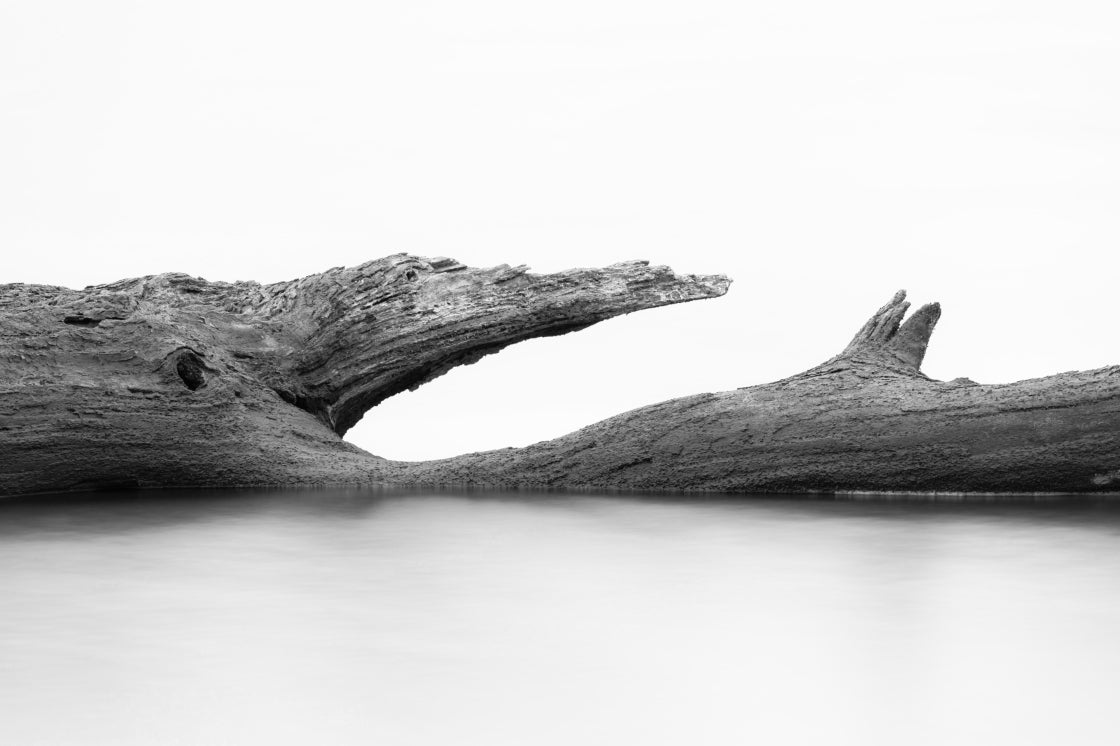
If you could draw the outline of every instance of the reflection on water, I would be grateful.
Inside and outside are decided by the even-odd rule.
[[[1118,731],[1112,709],[1120,682],[1120,505],[1080,503],[957,504],[670,498],[319,491],[315,492],[163,493],[0,501],[0,744],[786,744],[1115,744]]]

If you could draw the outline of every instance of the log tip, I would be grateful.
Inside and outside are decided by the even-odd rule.
[[[726,275],[721,274],[703,275],[691,274],[687,275],[678,275],[683,284],[690,288],[697,298],[708,298],[721,297],[727,293],[733,280]]]

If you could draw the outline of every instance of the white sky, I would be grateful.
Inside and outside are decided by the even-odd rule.
[[[170,270],[221,280],[279,281],[400,251],[451,256],[475,266],[525,262],[541,272],[643,258],[686,272],[725,272],[737,280],[726,298],[643,312],[564,337],[527,342],[387,402],[367,415],[349,438],[377,454],[422,459],[541,440],[631,408],[679,395],[766,382],[812,366],[840,350],[866,317],[902,286],[916,304],[939,299],[945,308],[924,368],[933,377],[999,382],[1120,362],[1115,303],[1120,222],[1120,6],[1109,2],[801,2],[570,0],[566,2],[69,2],[1,0],[0,22],[0,280],[81,286]]]

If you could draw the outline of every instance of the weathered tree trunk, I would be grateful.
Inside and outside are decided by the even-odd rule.
[[[914,491],[919,492],[1115,492],[1120,486],[1120,367],[1069,373],[1004,385],[980,385],[963,378],[941,383],[919,372],[927,344],[941,311],[937,304],[926,305],[900,325],[909,305],[901,291],[865,324],[843,353],[809,371],[775,383],[678,399],[628,412],[560,438],[521,449],[476,454],[412,465],[407,478],[416,482],[479,483],[501,486],[762,492]]]
[[[340,439],[367,409],[392,395],[523,339],[564,333],[633,310],[724,294],[727,278],[682,276],[640,263],[538,276],[519,268],[468,269],[450,260],[396,256],[277,285],[210,283],[178,274],[144,278],[81,290],[21,285],[0,286],[0,495],[128,485],[144,486],[403,482],[549,488],[748,491],[1111,492],[1120,484],[1120,366],[1001,385],[933,381],[919,371],[940,308],[933,303],[902,322],[909,305],[901,291],[871,318],[842,353],[814,369],[772,384],[677,399],[623,414],[550,442],[411,465],[377,458]]]
[[[650,307],[722,295],[730,282],[723,276],[683,276],[639,262],[546,275],[530,274],[525,267],[467,268],[450,259],[430,260],[402,254],[277,285],[213,283],[177,273],[141,278],[81,290],[19,284],[0,286],[0,495],[123,486],[361,483],[401,480],[403,466],[368,454],[340,438],[369,408],[389,397],[521,340],[575,331],[608,318]]]

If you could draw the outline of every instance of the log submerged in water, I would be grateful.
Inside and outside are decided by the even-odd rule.
[[[181,274],[153,275],[80,290],[19,284],[0,285],[0,495],[120,487],[335,483],[362,484],[401,480],[401,465],[371,455],[340,438],[364,413],[384,399],[522,340],[571,332],[612,317],[647,308],[724,295],[730,281],[724,276],[677,275],[668,269],[639,262],[539,275],[520,267],[469,268],[447,258],[428,259],[402,254],[274,285],[211,282]]]
[[[920,370],[928,342],[942,310],[936,303],[924,306],[902,322],[909,307],[902,290],[870,318],[843,352],[809,371],[769,384],[675,399],[622,414],[557,439],[524,448],[473,454],[411,466],[408,476],[411,481],[435,483],[479,483],[509,487],[756,492],[1090,493],[1120,490],[1120,366],[997,385],[981,385],[964,378],[946,382],[929,379]]]

